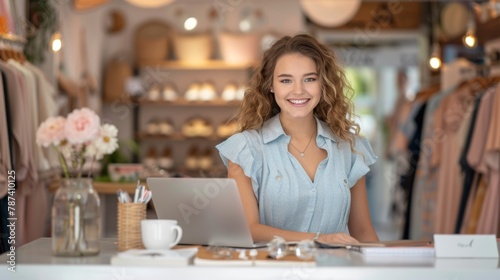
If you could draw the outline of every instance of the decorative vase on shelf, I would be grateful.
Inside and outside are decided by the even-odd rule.
[[[52,251],[55,256],[89,256],[99,254],[100,250],[101,225],[100,206],[100,201],[97,193],[93,187],[91,179],[85,178],[77,179],[65,179],[61,181],[61,185],[55,194],[52,207]]]

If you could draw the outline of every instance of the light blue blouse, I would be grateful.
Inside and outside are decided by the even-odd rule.
[[[318,135],[316,137],[317,146],[327,151],[328,155],[319,165],[313,183],[295,157],[289,153],[287,148],[290,138],[283,130],[278,114],[265,122],[261,128],[238,133],[216,146],[226,167],[229,160],[241,166],[246,176],[251,177],[253,190],[258,202],[260,223],[290,231],[332,233],[341,232],[348,233],[347,225],[351,203],[350,188],[363,176],[370,170],[368,166],[372,165],[377,160],[368,141],[362,137],[356,138],[355,148],[360,154],[351,151],[349,143],[338,138],[334,134],[324,122],[316,118]]]

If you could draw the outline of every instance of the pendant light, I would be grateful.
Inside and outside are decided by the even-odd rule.
[[[477,38],[475,34],[476,30],[474,15],[475,14],[471,13],[470,14],[468,22],[468,26],[466,34],[463,36],[462,40],[465,46],[469,48],[474,48],[477,44]]]
[[[429,61],[429,65],[432,70],[436,71],[440,68],[442,64],[441,57],[441,53],[439,44],[438,29],[435,28],[436,12],[436,10],[435,3],[431,3],[432,16],[431,20],[432,44],[431,55]]]
[[[429,60],[429,65],[433,70],[437,70],[441,67],[442,63],[440,56],[440,48],[439,43],[435,42],[434,41],[432,48],[431,56]]]
[[[51,37],[51,50],[55,53],[60,51],[62,47],[62,36],[60,32],[55,32]]]
[[[156,8],[167,5],[173,2],[175,0],[125,0],[125,2],[127,2],[133,5],[143,8]]]

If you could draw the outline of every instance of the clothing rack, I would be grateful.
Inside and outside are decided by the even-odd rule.
[[[17,35],[9,34],[0,34],[0,41],[6,43],[14,44],[23,46],[26,44],[27,40],[23,37]]]
[[[24,37],[19,36],[11,34],[0,34],[0,44],[1,48],[6,49],[6,45],[7,46],[18,49],[22,51],[27,41]],[[5,252],[9,247],[8,242],[9,230],[6,223],[0,223],[0,252]],[[14,169],[14,162],[15,160],[12,153],[12,149],[11,145],[12,141],[12,130],[10,126],[11,120],[10,112],[9,108],[2,108],[6,113],[8,131],[10,159],[10,164]],[[7,213],[8,205],[8,197],[7,196],[0,198],[0,214],[1,212],[3,217]],[[8,97],[6,94],[5,99],[6,107],[8,103]]]
[[[24,37],[19,36],[11,34],[0,34],[0,58],[4,60],[11,58],[23,63],[26,59],[24,55],[24,48],[27,41]]]

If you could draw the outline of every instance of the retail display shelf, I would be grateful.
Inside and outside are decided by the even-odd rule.
[[[197,140],[210,140],[214,141],[218,140],[223,141],[221,140],[227,139],[214,135],[207,137],[189,137],[185,136],[181,133],[176,133],[169,135],[156,134],[152,134],[145,132],[138,132],[136,136],[137,136],[138,139],[143,140],[167,140],[176,141]]]
[[[129,183],[107,182],[99,182],[95,181],[92,183],[95,190],[100,194],[116,194],[117,191],[121,189],[129,193],[134,193],[136,187],[136,183]],[[58,189],[60,185],[60,181],[54,181],[53,183],[49,184],[48,190],[53,193]]]
[[[500,25],[500,16],[495,17],[497,18],[491,19],[483,23],[477,25],[476,29],[477,31],[477,36],[479,40],[480,43],[482,43],[499,38],[500,38],[500,29],[498,28]]]
[[[17,35],[9,34],[0,34],[0,39],[11,42],[22,43],[22,44],[26,43],[26,39],[23,37]]]
[[[186,62],[171,60],[173,61],[149,62],[141,62],[139,65],[140,68],[145,68],[149,67],[166,69],[175,70],[234,70],[251,68],[255,65],[252,63],[228,63],[224,61],[220,60],[211,60],[203,62],[197,63],[186,63]]]
[[[158,100],[143,99],[138,101],[139,105],[144,105],[167,106],[172,106],[179,107],[177,106],[196,107],[236,107],[240,106],[241,102],[237,100],[229,101],[218,99],[207,101],[191,101],[184,99],[179,99],[174,101]]]
[[[208,169],[193,169],[186,166],[182,166],[174,169],[175,172],[182,174],[186,176],[195,177],[204,177],[219,178],[223,178],[227,177],[227,170],[225,166],[222,166],[217,165],[213,166]]]

